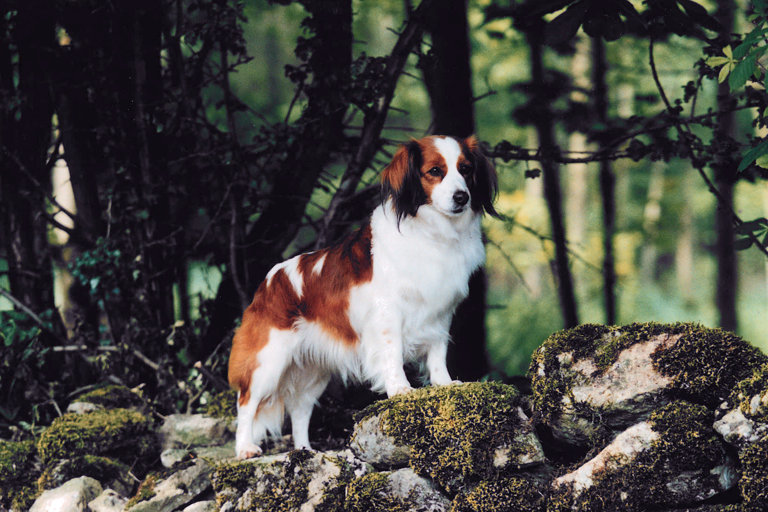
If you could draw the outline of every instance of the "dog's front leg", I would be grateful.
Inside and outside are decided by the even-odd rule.
[[[445,385],[462,383],[457,380],[452,380],[447,369],[446,361],[448,341],[438,341],[431,344],[427,354],[427,370],[429,374],[430,383],[433,385]]]
[[[397,319],[379,314],[378,318],[371,324],[365,340],[369,343],[366,357],[369,377],[374,382],[374,388],[385,391],[388,397],[410,392],[412,388],[404,372],[404,364],[402,330]]]

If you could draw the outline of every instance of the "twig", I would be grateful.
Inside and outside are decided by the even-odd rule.
[[[744,222],[735,211],[732,204],[722,195],[705,171],[703,163],[698,161],[695,157],[694,150],[690,143],[691,130],[687,122],[681,120],[680,122],[673,124],[680,138],[686,143],[691,159],[692,164],[704,181],[708,189],[715,197],[718,203],[719,207],[724,209],[730,214],[732,222],[737,227],[743,224]],[[654,40],[652,36],[649,41],[649,61],[654,81],[664,104],[669,113],[674,118],[678,118],[667,97],[659,78],[655,64],[654,51]],[[768,250],[754,234],[753,232],[748,232],[746,235],[758,249],[768,258]]]

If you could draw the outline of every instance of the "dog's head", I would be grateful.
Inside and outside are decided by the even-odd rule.
[[[498,216],[492,204],[497,192],[497,177],[492,164],[483,154],[477,139],[473,136],[463,139],[444,136],[430,136],[417,140],[412,140],[398,149],[391,162],[382,173],[382,200],[391,198],[399,222],[403,217],[416,215],[419,208],[423,206],[430,207],[449,217],[462,215],[470,211]]]

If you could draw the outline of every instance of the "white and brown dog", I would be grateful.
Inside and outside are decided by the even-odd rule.
[[[391,396],[412,390],[402,365],[411,362],[422,362],[432,385],[444,385],[453,382],[445,366],[451,320],[458,303],[467,296],[469,276],[484,263],[485,255],[481,231],[481,218],[484,212],[496,215],[492,202],[497,190],[496,173],[473,136],[463,140],[433,135],[401,146],[382,174],[382,204],[374,210],[369,222],[335,246],[291,258],[273,267],[257,290],[234,337],[229,363],[229,382],[238,392],[236,455],[242,459],[261,454],[260,443],[269,434],[280,434],[286,408],[291,420],[295,448],[309,448],[308,428],[313,407],[333,374],[371,383],[372,389]]]

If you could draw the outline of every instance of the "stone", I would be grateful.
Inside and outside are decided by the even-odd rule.
[[[59,487],[45,491],[34,503],[30,509],[30,512],[79,512],[87,510],[88,503],[97,497],[102,491],[102,485],[96,480],[89,477],[80,477],[68,481]]]
[[[368,417],[355,424],[349,446],[356,456],[377,468],[389,469],[407,466],[410,456],[410,446],[398,443],[396,439],[385,432],[382,428],[382,423],[386,421],[387,412],[385,411],[380,414]]]
[[[649,419],[631,426],[622,432],[595,456],[575,469],[554,479],[551,486],[552,494],[548,510],[589,510],[593,511],[636,510],[699,504],[736,486],[739,476],[736,462],[731,459],[711,425],[712,414],[706,407],[683,402],[673,402],[649,415]]]
[[[205,460],[198,460],[191,465],[174,473],[167,478],[153,482],[148,498],[131,505],[130,512],[168,512],[176,510],[190,503],[196,498],[212,488],[210,476],[213,469]]]
[[[715,422],[713,426],[716,432],[723,436],[726,442],[739,448],[743,448],[752,443],[756,442],[768,434],[768,424],[756,422],[746,417],[742,411],[738,408],[729,411],[720,419]]]
[[[214,489],[222,511],[261,511],[265,512],[288,511],[310,512],[316,510],[341,510],[344,500],[346,485],[352,480],[369,472],[371,467],[355,458],[351,451],[329,452],[314,452],[307,450],[296,450],[291,452],[242,461],[232,461],[219,464],[213,476]]]
[[[345,512],[368,512],[374,510],[386,510],[391,512],[408,511],[416,510],[422,512],[444,512],[449,510],[451,504],[450,500],[439,492],[430,481],[418,475],[410,468],[404,468],[391,472],[370,473],[354,480],[347,487],[344,508]]]
[[[114,490],[109,488],[104,490],[98,497],[88,503],[88,509],[91,512],[122,512],[124,509],[128,499],[118,493]]]
[[[381,464],[380,451],[374,450],[377,440],[387,446],[383,453],[404,457],[404,447],[410,447],[409,464],[419,475],[433,479],[439,486],[450,493],[463,486],[466,480],[483,478],[497,473],[543,463],[547,460],[529,419],[522,411],[520,394],[514,387],[492,382],[427,387],[375,403],[363,412],[353,435],[353,449],[360,458],[373,464]],[[359,440],[364,429],[373,439],[364,443]]]
[[[158,432],[163,451],[174,448],[185,448],[201,446],[212,446],[224,444],[234,438],[230,420],[223,418],[215,418],[199,414],[174,414],[165,417],[163,424]]]
[[[211,500],[201,501],[190,505],[184,508],[182,512],[216,512],[219,510],[217,505],[215,501]]]
[[[81,414],[85,414],[87,413],[105,409],[105,407],[101,405],[88,402],[71,402],[67,407],[65,413]]]
[[[550,428],[556,439],[571,445],[590,447],[594,439],[612,436],[633,424],[643,421],[655,410],[677,397],[705,404],[713,409],[729,396],[736,384],[765,363],[768,358],[757,349],[733,334],[717,329],[708,329],[692,324],[667,324],[647,323],[615,327],[587,324],[553,334],[534,354],[529,373],[532,382],[533,406]]]

